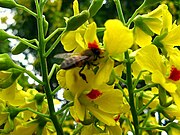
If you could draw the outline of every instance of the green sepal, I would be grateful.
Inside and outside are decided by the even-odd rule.
[[[147,7],[151,6],[157,3],[159,3],[163,0],[144,0],[143,4],[142,5],[144,8]]]
[[[44,100],[45,96],[45,95],[41,93],[38,93],[36,94],[34,99],[36,100],[36,104],[37,104],[38,111],[42,111],[42,104]]]
[[[14,118],[19,114],[17,113],[21,112],[21,109],[17,108],[13,106],[9,106],[8,111],[10,115],[10,119],[13,120],[14,120]]]
[[[93,0],[88,10],[90,14],[90,17],[92,17],[98,12],[101,7],[102,7],[103,3],[104,0]]]
[[[14,0],[0,0],[0,7],[7,8],[11,8],[9,9],[14,8],[18,5],[17,4]]]
[[[7,72],[8,75],[4,78],[1,78],[0,81],[0,87],[1,89],[5,89],[11,86],[21,74],[22,72],[15,68],[12,68],[6,71],[3,72]]]
[[[38,116],[37,122],[39,123],[38,126],[37,131],[37,135],[42,135],[43,134],[43,130],[45,126],[48,121],[46,118]]]
[[[5,30],[0,29],[0,40],[4,41],[5,40],[9,38],[12,38],[14,36],[10,35],[4,31]],[[1,5],[1,4],[0,3],[0,5]]]
[[[147,21],[146,19],[144,20],[144,18],[140,16],[137,16],[134,20],[135,26],[140,28],[142,31],[148,35],[153,36],[154,34],[151,30],[146,24],[144,21]]]
[[[167,107],[171,105],[172,103],[172,101],[169,101],[168,103],[167,98],[167,93],[165,89],[160,85],[158,85],[159,93],[159,97],[160,105],[164,107]]]
[[[29,47],[25,44],[21,42],[18,43],[20,44],[18,44],[14,47],[13,47],[11,51],[13,55],[16,55],[21,53]]]
[[[5,54],[0,54],[0,71],[3,70],[7,70],[11,68],[15,67],[15,64],[12,60],[8,54],[4,53]]]
[[[164,47],[162,43],[161,44],[161,40],[163,40],[168,34],[168,30],[166,28],[163,33],[160,35],[155,37],[153,41],[153,44],[157,46],[159,48],[163,48]]]
[[[109,80],[107,83],[109,85],[113,85],[115,81],[116,77],[115,72],[113,69],[110,75]]]
[[[172,121],[176,119],[176,117],[174,116],[172,116],[166,113],[165,109],[167,108],[160,105],[159,104],[156,108],[159,113],[161,113],[167,118]]]
[[[79,14],[71,17],[67,22],[66,29],[65,31],[67,32],[68,31],[72,31],[77,29],[78,28],[87,21],[90,15],[88,10],[85,10],[83,11]]]

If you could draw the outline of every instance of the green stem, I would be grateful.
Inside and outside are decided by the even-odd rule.
[[[128,123],[128,124],[132,132],[133,130],[133,129],[130,119],[124,116],[120,118],[124,120]],[[134,135],[134,132],[133,133]]]
[[[146,125],[147,121],[150,116],[151,111],[148,111],[147,116],[146,114],[146,119],[145,117],[142,124],[142,128],[143,127]],[[141,128],[139,132],[140,134],[141,135],[142,135],[142,130]]]
[[[154,95],[154,97],[144,106],[137,112],[137,115],[140,115],[144,109],[146,109],[148,106],[158,95]]]
[[[40,0],[40,4],[39,5],[38,0],[35,0],[36,8],[38,16],[37,18],[38,32],[39,48],[39,55],[41,67],[42,79],[44,83],[44,88],[46,95],[48,103],[49,110],[50,116],[51,119],[53,123],[57,133],[57,135],[63,135],[63,131],[61,126],[58,121],[57,116],[55,114],[55,109],[53,101],[53,97],[51,95],[51,90],[49,81],[48,76],[48,71],[46,57],[44,57],[45,51],[45,47],[46,45],[44,37],[43,22],[43,8]]]
[[[133,91],[135,92],[133,93],[139,93],[137,92],[143,91],[149,88],[156,87],[157,87],[157,84],[153,83],[153,84],[146,85],[143,87]]]
[[[48,56],[54,49],[58,44],[60,41],[61,37],[65,31],[63,31],[58,37],[54,43],[53,42],[53,46],[52,44],[48,51],[44,54],[44,57],[48,57]]]
[[[104,32],[105,31],[105,27],[98,27],[97,30],[97,32]]]
[[[21,9],[25,11],[30,14],[36,18],[37,16],[37,14],[32,11],[24,6],[19,4],[17,4],[17,8]]]
[[[118,15],[118,17],[121,21],[124,25],[125,23],[124,15],[123,14],[121,5],[120,0],[114,0],[114,4],[115,3]]]
[[[48,76],[49,81],[50,80],[55,70],[55,69],[59,68],[59,65],[57,64],[53,64],[53,67],[52,67],[50,72]]]
[[[52,91],[51,95],[53,96],[62,88],[59,86],[57,87]]]
[[[23,72],[27,74],[33,79],[40,84],[44,85],[42,84],[45,84],[35,76],[31,71],[27,70],[24,68],[20,66],[16,65],[15,64],[15,68],[16,68]]]
[[[126,94],[122,88],[121,88],[120,84],[116,84],[116,85],[118,88],[119,89],[122,91],[123,95],[128,103],[129,103],[129,100]]]
[[[128,51],[126,51],[125,54],[125,58],[127,62],[126,63],[126,75],[127,87],[129,94],[129,100],[130,108],[133,119],[135,134],[135,135],[139,135],[139,125],[137,112],[135,107],[134,98],[133,84],[132,81],[132,76],[131,72],[132,74],[131,67],[131,62]],[[114,0],[118,14],[119,19],[123,22],[124,25],[125,23],[125,21],[122,10],[120,0]]]
[[[146,72],[146,70],[142,70],[138,75],[135,81],[134,82],[133,87],[133,91],[135,89],[137,85],[142,74],[142,73]]]
[[[125,52],[125,57],[127,61],[126,64],[126,72],[127,86],[129,94],[129,101],[131,113],[133,118],[135,133],[135,135],[139,135],[139,125],[137,112],[135,107],[134,98],[133,85],[132,80],[132,76],[131,72],[132,74],[131,68],[131,64],[129,56],[128,51]]]
[[[75,129],[72,134],[73,135],[75,135],[81,132],[81,130],[84,126],[79,124]]]
[[[64,31],[66,29],[64,28],[57,28],[54,32],[49,35],[45,40],[47,42],[53,37],[60,31]]]
[[[128,83],[126,81],[119,76],[115,74],[116,79],[117,79],[121,82],[125,84]]]
[[[64,106],[58,111],[54,114],[57,115],[62,113],[62,112],[71,106],[75,105],[74,104],[74,102],[70,102]]]
[[[135,11],[131,17],[126,24],[127,27],[129,27],[135,17],[136,17],[140,10],[142,10],[144,7],[144,1],[139,8],[135,10]]]
[[[24,39],[17,36],[13,36],[12,38],[17,39],[29,47],[35,49],[33,50],[38,50],[38,47],[26,41],[28,39]]]
[[[67,109],[64,113],[60,120],[60,124],[64,124],[63,123],[66,117],[68,112],[69,112],[69,109]]]
[[[28,108],[23,108],[19,111],[29,111],[34,113],[38,115],[43,117],[50,118],[49,115],[44,114],[36,111],[32,109],[27,107]]]

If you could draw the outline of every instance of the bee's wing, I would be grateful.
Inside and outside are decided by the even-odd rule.
[[[61,69],[69,69],[77,66],[81,66],[81,64],[80,63],[84,60],[88,58],[88,56],[84,56],[86,55],[82,56],[75,56],[67,58],[61,63]]]
[[[78,55],[80,53],[59,53],[61,54],[57,54],[53,57],[59,59],[60,58],[61,59],[65,59],[70,57],[74,55]]]
[[[64,59],[65,59],[72,56],[74,53],[60,53],[62,54],[57,54],[53,57],[55,58],[59,59],[57,58]]]

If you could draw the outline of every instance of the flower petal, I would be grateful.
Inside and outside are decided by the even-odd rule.
[[[160,55],[157,48],[153,45],[149,45],[147,46],[146,46],[142,48],[137,52],[136,59],[137,63],[141,66],[143,70],[147,70],[151,72],[153,72],[157,70],[162,71],[163,71],[164,66],[163,65]]]
[[[98,119],[109,126],[115,126],[116,124],[115,120],[113,119],[113,115],[108,113],[106,113],[102,111],[97,108],[96,108],[93,106],[87,106],[88,110]]]
[[[172,92],[176,92],[174,91],[178,88],[177,87],[174,83],[168,82],[167,82],[165,77],[164,77],[162,73],[157,70],[153,72],[155,73],[152,74],[152,80],[153,82],[161,84],[161,86],[167,90],[167,91],[171,93]]]
[[[101,96],[101,97],[94,101],[98,106],[98,108],[104,112],[115,114],[121,113],[124,112],[123,107],[124,103],[123,105],[123,96],[121,91],[120,90],[116,90],[112,89],[111,90],[105,91],[104,92]]]
[[[103,39],[105,44],[105,48],[106,50],[110,55],[115,54],[122,53],[124,52],[132,46],[133,42],[133,34],[131,30],[130,30],[121,23],[123,22],[120,22],[120,21],[116,19],[111,19],[113,20],[108,20],[105,24],[106,29],[104,33],[104,37]]]
[[[139,45],[140,47],[144,47],[144,46],[152,44],[151,43],[152,37],[144,32],[138,27],[135,27],[134,31],[135,35],[135,43]]]

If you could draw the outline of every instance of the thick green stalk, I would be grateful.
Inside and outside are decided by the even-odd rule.
[[[132,74],[131,68],[131,64],[129,56],[128,51],[125,52],[125,57],[127,61],[126,64],[126,74],[127,86],[129,94],[129,100],[130,108],[133,119],[134,125],[135,135],[139,135],[139,125],[137,113],[135,106],[134,99],[133,85],[132,80],[132,76],[131,72]]]
[[[134,100],[134,96],[133,85],[132,78],[131,63],[129,56],[129,54],[127,50],[125,53],[125,58],[127,62],[126,63],[126,76],[127,86],[129,94],[129,101],[130,109],[132,114],[133,120],[134,125],[135,135],[139,135],[139,125],[137,113],[135,106]],[[114,1],[116,5],[117,10],[119,19],[121,20],[124,25],[125,23],[124,16],[122,10],[120,0],[114,0]]]
[[[35,0],[37,11],[38,16],[37,18],[38,32],[39,48],[39,55],[41,67],[42,77],[44,84],[44,88],[46,95],[48,103],[49,110],[50,114],[50,117],[55,127],[57,134],[58,135],[63,135],[63,131],[61,126],[58,121],[57,116],[55,114],[55,110],[53,101],[53,97],[51,95],[51,91],[50,84],[48,78],[48,71],[46,57],[44,57],[45,51],[45,41],[43,27],[43,19],[42,12],[43,14],[43,9],[42,5],[41,8],[39,5],[41,5],[41,1],[40,4],[38,4],[38,0]]]

